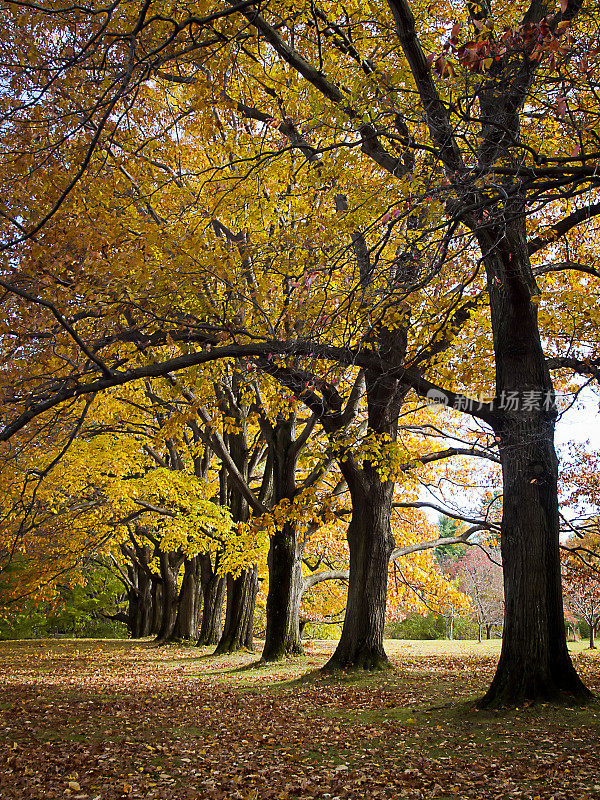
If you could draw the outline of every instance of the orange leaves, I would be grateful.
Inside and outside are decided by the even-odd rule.
[[[425,613],[433,609],[443,614],[446,609],[452,607],[455,613],[468,613],[472,608],[467,596],[457,588],[451,576],[444,575],[436,561],[432,549],[419,550],[399,558],[391,564],[388,583],[388,617],[392,619],[402,619],[409,610]],[[407,509],[402,511],[402,518],[394,520],[392,528],[397,547],[400,548],[423,541],[435,540],[440,533],[427,519],[421,511],[414,509]]]

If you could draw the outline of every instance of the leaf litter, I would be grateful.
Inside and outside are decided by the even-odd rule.
[[[72,798],[76,800],[290,800],[364,798],[441,798],[470,798],[481,800],[586,800],[600,797],[600,710],[596,703],[582,709],[541,706],[502,712],[477,712],[472,705],[492,677],[498,652],[470,643],[389,642],[388,652],[396,668],[394,672],[326,677],[317,672],[331,651],[331,642],[310,642],[307,655],[278,664],[250,668],[258,656],[247,652],[211,659],[209,649],[175,646],[156,648],[151,642],[48,641],[0,642],[0,798]],[[600,691],[600,659],[597,653],[575,655],[578,669],[592,690]]]

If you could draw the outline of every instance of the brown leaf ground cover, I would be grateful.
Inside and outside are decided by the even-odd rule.
[[[388,642],[388,651],[397,669],[393,673],[327,678],[313,672],[324,663],[333,644],[327,642],[309,643],[306,656],[275,666],[251,667],[257,656],[247,653],[211,659],[210,650],[173,646],[157,648],[146,642],[46,641],[0,643],[0,798],[163,799],[301,800],[311,798],[441,798],[577,800],[600,797],[600,706],[594,704],[583,709],[539,707],[500,712],[477,712],[471,704],[490,682],[500,643],[430,642]],[[588,685],[600,694],[600,657],[577,645],[574,658]]]

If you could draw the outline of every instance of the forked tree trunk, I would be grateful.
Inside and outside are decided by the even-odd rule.
[[[497,201],[493,201],[461,172],[473,155],[469,152],[463,161],[462,140],[454,135],[449,116],[432,81],[427,77],[414,19],[406,3],[388,0],[396,22],[399,41],[415,78],[434,149],[456,189],[456,200],[447,204],[447,209],[456,211],[455,222],[464,222],[477,238],[487,278],[495,360],[497,401],[509,403],[516,399],[517,408],[486,413],[498,440],[504,483],[501,541],[505,587],[505,622],[502,651],[494,679],[482,705],[513,705],[538,700],[584,699],[590,695],[573,668],[566,645],[558,552],[557,462],[553,439],[556,414],[552,385],[539,334],[537,307],[540,295],[530,263],[526,227],[527,215],[536,208],[535,189],[519,173],[522,111],[529,103],[530,93],[540,75],[527,44],[522,52],[506,55],[479,85],[477,95],[481,135],[477,155],[477,177],[497,181],[496,165],[510,163],[515,167],[515,178],[508,173],[499,179]],[[548,14],[545,3],[532,3],[523,19],[533,26]],[[536,396],[546,410],[524,405]],[[577,15],[580,4],[569,4],[570,14]],[[472,210],[464,209],[467,196]]]
[[[498,410],[494,425],[503,472],[503,515],[501,527],[501,547],[504,577],[505,615],[502,651],[493,682],[481,702],[483,706],[517,705],[525,701],[572,699],[587,699],[590,694],[575,671],[568,652],[566,640],[559,551],[558,462],[554,446],[554,427],[556,416],[553,388],[540,340],[537,318],[536,288],[526,250],[524,221],[518,207],[504,211],[515,216],[503,229],[489,234],[491,242],[480,236],[488,280],[496,362],[496,389],[498,397],[505,407]],[[507,400],[512,395],[517,397],[516,408]],[[535,401],[526,404],[525,392]]]
[[[302,653],[299,617],[302,594],[302,548],[299,542],[294,523],[284,525],[282,530],[276,532],[271,539],[268,559],[269,575],[269,587],[266,610],[267,618],[267,626],[262,657],[263,661],[275,661],[289,655],[296,655]]]
[[[224,629],[215,651],[215,655],[231,652],[244,648],[253,650],[253,626],[254,610],[258,588],[257,567],[253,566],[242,570],[239,576],[234,579],[231,574],[227,573],[227,603]],[[247,409],[242,413],[241,406],[229,404],[229,411],[237,420],[237,431],[226,436],[231,457],[244,480],[249,481],[249,459],[250,453],[247,440]],[[223,494],[228,495],[233,522],[247,522],[250,515],[247,499],[235,484],[222,480],[221,490]]]
[[[377,670],[391,668],[383,646],[384,627],[386,610],[389,560],[394,546],[391,524],[392,503],[396,476],[383,480],[375,465],[365,458],[360,466],[349,451],[339,463],[350,492],[352,504],[352,515],[347,534],[350,555],[347,606],[340,640],[334,654],[324,667],[325,671],[353,669]],[[389,365],[390,370],[382,375],[365,369],[365,380],[369,430],[382,441],[396,441],[399,413],[409,388],[389,374],[404,363],[407,339],[405,327],[392,330],[382,326],[373,332],[374,346],[383,362]],[[398,266],[397,281],[410,282],[410,276]]]
[[[151,576],[148,567],[153,555],[151,548],[140,544],[134,539],[132,543],[122,543],[120,549],[130,562],[127,567],[127,571],[130,585],[127,592],[128,602],[128,612],[124,617],[132,638],[139,638],[149,635],[151,626],[152,603],[151,588]]]
[[[348,484],[352,495],[352,516],[347,535],[350,553],[348,597],[345,617],[340,640],[335,651],[323,670],[365,669],[370,670],[385,669],[391,666],[385,652],[383,644],[387,591],[388,565],[394,544],[390,523],[393,482],[382,482],[374,469],[363,469],[361,479]]]
[[[242,571],[239,577],[234,579],[231,575],[227,575],[227,609],[225,626],[220,640],[215,651],[215,655],[232,652],[242,649],[253,650],[253,624],[254,610],[258,588],[257,568],[253,567]]]

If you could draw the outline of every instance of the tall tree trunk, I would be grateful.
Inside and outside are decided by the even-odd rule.
[[[486,637],[489,641],[491,639],[491,635],[493,626],[493,624],[486,624]]]
[[[219,644],[222,633],[222,611],[225,592],[225,578],[217,574],[213,569],[210,555],[206,554],[199,557],[201,561],[202,574],[203,608],[201,628],[198,642],[199,646]]]
[[[269,587],[266,606],[267,622],[264,647],[262,657],[263,661],[276,661],[288,655],[296,655],[302,653],[299,617],[302,594],[302,547],[298,539],[296,527],[293,523],[284,525],[283,529],[274,533],[271,539],[268,558],[269,576]]]
[[[135,624],[135,638],[142,638],[150,635],[151,631],[152,617],[152,581],[150,577],[143,569],[138,569],[138,587],[137,616]]]
[[[176,553],[166,553],[159,551],[159,558],[162,583],[162,616],[160,629],[155,641],[159,643],[167,642],[172,637],[176,621],[178,608],[178,594],[177,579],[180,568],[184,558]]]
[[[254,610],[258,588],[257,567],[253,566],[242,570],[240,575],[235,579],[228,573],[227,578],[227,604],[225,626],[214,654],[230,653],[243,648],[253,650],[253,626]],[[244,480],[248,483],[249,475],[250,452],[247,439],[247,427],[248,407],[229,402],[228,410],[237,420],[237,430],[226,436],[231,457]],[[240,490],[233,482],[225,481],[233,522],[248,522],[250,514],[248,502]],[[234,373],[234,394],[238,396],[237,373]]]
[[[513,705],[528,701],[590,697],[571,664],[566,644],[559,563],[559,536],[557,490],[557,461],[553,442],[556,413],[552,385],[540,339],[537,310],[540,295],[529,260],[526,231],[526,216],[537,207],[536,190],[519,173],[523,143],[521,134],[522,110],[528,106],[535,81],[540,78],[534,59],[525,52],[506,56],[480,83],[477,90],[479,133],[476,179],[497,181],[496,165],[513,164],[517,177],[500,177],[498,201],[491,203],[472,178],[465,179],[463,168],[473,157],[459,137],[455,138],[449,114],[425,70],[414,18],[406,2],[387,0],[396,21],[399,40],[415,80],[434,149],[456,191],[456,199],[445,206],[456,210],[455,222],[464,222],[476,235],[486,273],[496,370],[496,400],[507,403],[516,398],[516,408],[505,408],[489,417],[498,441],[504,481],[504,506],[501,535],[506,604],[503,647],[495,676],[482,705]],[[529,24],[538,24],[548,13],[544,3],[532,3],[523,18]],[[539,407],[524,402],[539,393]],[[575,4],[569,8],[575,16],[580,6]],[[467,196],[473,210],[464,209]]]
[[[149,635],[151,631],[152,617],[152,576],[149,570],[149,565],[153,557],[153,549],[149,545],[141,544],[135,537],[131,536],[131,542],[121,544],[120,548],[122,553],[129,559],[130,563],[127,568],[129,578],[131,586],[128,592],[128,626],[132,638],[141,638]]]
[[[589,650],[596,649],[595,640],[595,625],[592,619],[589,625]]]
[[[203,598],[203,591],[201,570],[200,565],[198,568],[197,589],[195,593],[193,613],[194,622],[195,638],[199,637],[199,635],[201,628],[202,608]]]
[[[299,620],[300,605],[302,594],[302,565],[303,545],[299,538],[296,522],[290,520],[272,535],[268,557],[269,583],[266,607],[266,624],[265,643],[262,655],[263,661],[276,661],[288,655],[302,654]],[[296,493],[295,473],[299,451],[294,438],[295,430],[295,414],[279,418],[269,434],[269,445],[272,454],[273,474],[273,506],[285,499],[292,501]]]
[[[352,517],[347,533],[350,555],[348,597],[345,617],[340,640],[334,653],[323,669],[327,671],[339,669],[384,669],[390,667],[383,645],[389,560],[394,546],[390,523],[391,507],[394,484],[390,481],[383,482],[375,470],[368,468],[363,470],[359,479],[348,483],[352,499]]]
[[[162,607],[161,624],[155,641],[159,643],[167,642],[171,638],[175,624],[177,615],[178,595],[176,582],[169,578],[162,583]]]
[[[572,665],[566,642],[559,550],[558,461],[554,446],[555,405],[553,388],[540,340],[537,317],[537,290],[527,253],[523,210],[515,207],[504,210],[512,219],[501,230],[479,235],[487,273],[496,361],[496,389],[498,401],[505,406],[498,410],[494,425],[503,472],[503,512],[501,536],[505,599],[505,618],[502,651],[493,682],[481,702],[482,706],[519,704],[524,701],[554,700],[566,695],[582,699],[590,696]],[[526,404],[525,392],[537,401]],[[507,398],[518,397],[514,407]]]
[[[187,641],[197,639],[198,635],[198,596],[202,597],[201,584],[200,565],[198,557],[184,560],[184,575],[179,595],[177,617],[171,639]]]
[[[138,577],[138,570],[135,562],[127,566],[127,573],[130,584],[127,593],[127,607],[126,622],[131,638],[139,638],[138,629],[138,614],[139,600]]]
[[[352,506],[352,515],[347,534],[350,555],[347,605],[340,641],[334,653],[324,669],[328,671],[339,669],[385,669],[391,667],[383,646],[389,561],[394,545],[391,524],[392,503],[395,484],[395,475],[383,478],[375,465],[366,458],[359,464],[349,451],[340,460],[340,468],[350,491]],[[396,441],[399,413],[409,388],[391,375],[392,369],[403,365],[406,352],[407,336],[405,328],[388,329],[383,325],[373,332],[373,346],[378,355],[391,369],[383,374],[365,370],[365,380],[368,415],[368,429],[383,442]],[[409,284],[410,276],[399,263],[397,276],[399,281]],[[324,419],[324,428],[331,430],[331,425]]]
[[[157,577],[152,577],[152,588],[151,592],[152,596],[152,610],[149,634],[157,636],[160,630],[162,618],[162,587],[160,579]]]
[[[245,570],[235,579],[228,573],[227,580],[227,609],[225,626],[220,640],[215,651],[215,655],[231,652],[244,648],[253,651],[253,624],[254,610],[258,588],[258,580],[256,566]]]

